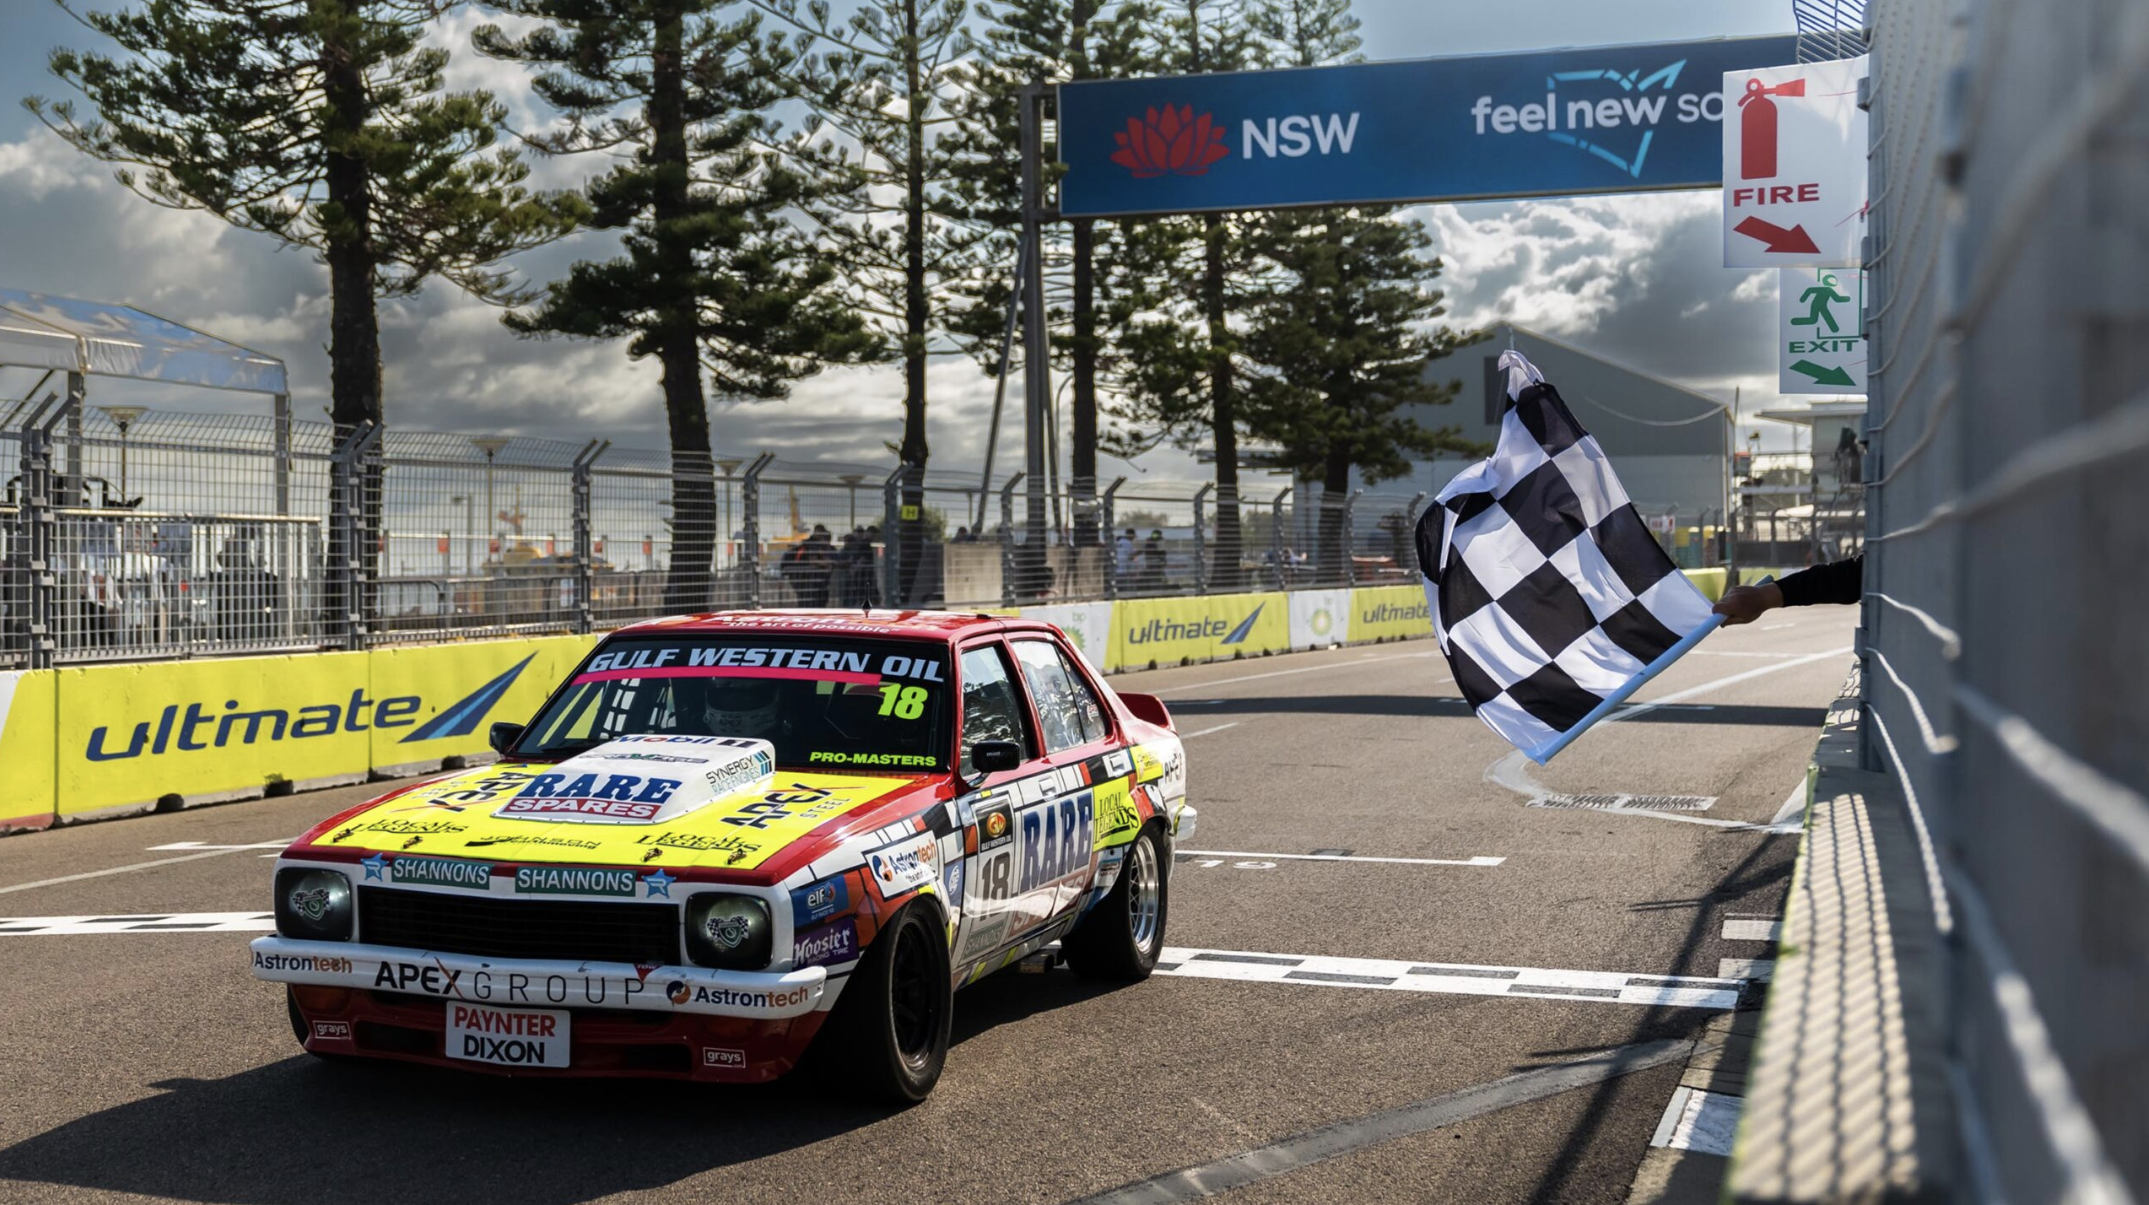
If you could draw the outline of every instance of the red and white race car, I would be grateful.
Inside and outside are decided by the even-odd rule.
[[[254,974],[288,984],[291,1024],[308,1051],[523,1073],[765,1081],[791,1069],[810,1045],[879,1097],[920,1100],[936,1083],[948,1049],[953,991],[1054,942],[1078,974],[1133,980],[1148,976],[1164,944],[1173,842],[1192,831],[1181,745],[1164,704],[1152,696],[1114,693],[1055,627],[1035,621],[949,613],[800,611],[708,614],[644,622],[604,637],[527,726],[494,725],[499,763],[409,786],[321,823],[281,854],[275,869],[276,934],[252,943]]]

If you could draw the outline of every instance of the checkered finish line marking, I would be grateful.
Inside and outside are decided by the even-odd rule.
[[[0,936],[59,935],[154,932],[269,932],[275,929],[274,914],[251,912],[215,912],[211,913],[0,918]]]
[[[1158,974],[1215,979],[1451,994],[1514,996],[1609,1003],[1732,1010],[1738,1006],[1747,981],[1739,979],[1470,965],[1165,947],[1155,970]]]

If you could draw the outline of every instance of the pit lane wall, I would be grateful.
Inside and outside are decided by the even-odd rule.
[[[487,733],[493,720],[525,720],[590,647],[594,636],[557,636],[340,652],[121,664],[0,672],[0,832],[232,800],[439,769],[444,759],[489,756]],[[1107,673],[1349,644],[1426,637],[1432,633],[1425,596],[1415,584],[1377,587],[1126,600],[1021,608],[1017,613],[1059,625],[1091,662]],[[1721,590],[1721,570],[1715,582],[1697,581],[1712,597]]]

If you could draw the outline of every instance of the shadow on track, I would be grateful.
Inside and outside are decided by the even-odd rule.
[[[0,1151],[0,1199],[14,1199],[4,1183],[18,1181],[231,1205],[375,1205],[382,1201],[516,1201],[520,1205],[571,1205],[624,1192],[655,1188],[876,1125],[931,1125],[932,1101],[910,1110],[858,1104],[835,1077],[790,1077],[765,1086],[724,1086],[652,1080],[515,1079],[386,1062],[325,1063],[300,1054],[221,1079],[172,1079],[150,1085],[158,1094],[72,1121]],[[1068,975],[1030,976],[1008,973],[959,993],[948,1080],[964,1074],[959,1045],[1002,1024],[1092,999],[1115,988]]]
[[[1184,727],[1188,722],[1219,716],[1285,714],[1408,717],[1467,717],[1473,714],[1461,698],[1411,694],[1261,696],[1215,700],[1172,700],[1169,705]],[[1645,724],[1756,725],[1818,729],[1826,719],[1826,708],[1758,705],[1674,705],[1658,708],[1624,723]]]

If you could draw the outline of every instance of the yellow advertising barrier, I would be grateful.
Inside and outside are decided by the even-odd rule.
[[[1352,591],[1352,613],[1348,635],[1352,642],[1405,638],[1431,637],[1432,633],[1430,612],[1423,588],[1415,585],[1358,588]]]
[[[371,729],[370,768],[387,773],[437,764],[444,757],[487,751],[490,724],[495,721],[526,722],[594,644],[594,635],[379,649],[368,653],[371,690],[377,705],[390,699],[417,699],[420,708],[409,721]]]
[[[56,674],[50,670],[0,672],[0,832],[47,827],[55,821],[54,736]]]
[[[57,672],[54,743],[56,814],[67,820],[145,809],[172,795],[189,804],[258,795],[269,789],[362,781],[373,771],[432,769],[442,758],[485,752],[491,720],[525,720],[593,641],[591,637],[555,637],[330,653],[68,668]]]
[[[1687,577],[1712,603],[1720,599],[1726,588],[1728,572],[1724,567],[1704,569],[1687,569],[1683,571]]]
[[[1288,601],[1285,593],[1271,592],[1187,598],[1121,600],[1114,603],[1106,670],[1175,664],[1183,660],[1211,660],[1281,651],[1289,647]]]

